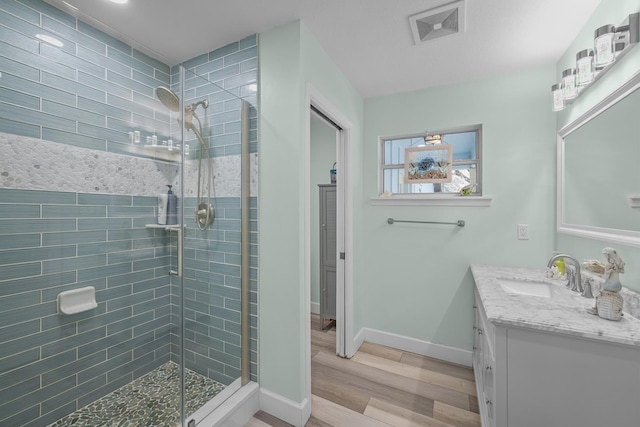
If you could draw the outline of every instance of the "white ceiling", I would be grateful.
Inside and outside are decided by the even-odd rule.
[[[451,2],[447,0],[131,0],[125,5],[114,4],[107,0],[65,0],[79,10],[74,12],[60,0],[45,0],[90,22],[151,56],[173,65],[255,33],[260,33],[300,18],[333,60],[365,98],[460,82],[553,63],[559,59],[601,0],[466,0],[466,30],[464,34],[414,46],[408,16]]]

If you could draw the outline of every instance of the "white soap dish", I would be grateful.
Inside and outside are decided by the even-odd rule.
[[[95,297],[95,289],[92,285],[84,288],[75,289],[62,292],[58,294],[57,299],[58,313],[61,314],[71,315],[91,310],[97,307],[97,303]]]

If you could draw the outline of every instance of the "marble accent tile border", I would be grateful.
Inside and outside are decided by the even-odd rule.
[[[172,184],[176,193],[180,194],[179,182],[180,168],[179,164],[158,160],[136,157],[90,149],[33,138],[4,133],[0,133],[0,187],[29,190],[63,191],[89,193],[141,195],[153,195],[166,192],[166,184]],[[213,180],[215,184],[211,197],[240,197],[240,155],[213,158]],[[198,160],[188,160],[185,165],[185,197],[195,197],[197,190]],[[257,196],[258,188],[258,155],[254,153],[251,157],[251,196]],[[203,166],[203,173],[207,173],[207,168]]]
[[[65,427],[69,426],[80,427],[116,426],[165,426],[169,427],[179,425],[180,386],[180,366],[173,362],[168,362],[143,376],[107,395],[51,424],[47,427]],[[186,395],[185,402],[185,414],[190,415],[213,398],[224,389],[224,385],[187,369],[185,380]]]

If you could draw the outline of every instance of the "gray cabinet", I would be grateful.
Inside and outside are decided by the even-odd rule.
[[[337,253],[336,249],[337,245],[336,189],[336,185],[319,185],[319,198],[320,250],[320,318],[322,327],[325,328],[325,321],[330,320],[335,320],[336,316],[336,265]]]

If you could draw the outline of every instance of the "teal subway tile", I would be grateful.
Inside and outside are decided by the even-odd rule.
[[[90,256],[81,256],[70,258],[44,261],[42,266],[43,274],[48,274],[72,271],[97,266],[101,266],[106,265],[106,255],[94,255]]]
[[[153,317],[149,320],[150,321],[140,322],[133,328],[134,332],[134,336],[140,336],[152,331],[156,331],[156,339],[161,335],[166,335],[166,328],[170,326],[170,321],[169,316],[164,316],[166,317],[161,317],[154,320]],[[150,314],[153,316],[154,311],[149,311],[140,315],[140,316],[144,315],[147,316]]]
[[[63,204],[76,204],[76,194],[69,192],[50,191],[30,190],[8,189],[0,189],[0,200],[4,203],[44,204],[48,203]]]
[[[210,271],[228,276],[240,277],[240,269],[239,265],[231,265],[211,262],[209,263]]]
[[[26,424],[22,427],[38,427],[42,425],[48,425],[53,423],[67,415],[73,412],[77,409],[76,402],[72,401],[62,406],[57,408],[56,408],[50,412],[46,413],[41,417]]]
[[[38,347],[25,353],[20,353],[23,357],[20,364],[13,369],[0,369],[4,373],[0,375],[0,383],[5,387],[20,383],[26,379],[57,368],[59,366],[75,359],[75,349],[73,349],[50,358],[40,359],[40,352]],[[57,380],[67,377],[68,375],[58,377]],[[38,354],[33,354],[34,350]]]
[[[257,58],[257,48],[254,44],[254,46],[243,49],[228,55],[224,56],[224,65],[227,66],[245,61],[253,58]]]
[[[132,307],[124,307],[124,308],[112,311],[106,311],[78,322],[78,332],[84,332],[96,329],[112,323],[121,319],[131,317],[132,315]]]
[[[154,330],[154,341],[149,342],[142,345],[135,349],[134,350],[134,357],[138,357],[146,353],[154,350],[162,346],[169,344],[171,339],[171,335],[172,325],[166,322],[160,325]]]
[[[34,54],[38,54],[39,42],[32,37],[36,34],[26,34],[18,32],[13,29],[8,27],[6,21],[12,15],[4,14],[0,14],[0,24],[5,24],[0,26],[0,36],[4,42],[12,46],[20,48],[27,52]]]
[[[60,390],[66,390],[76,385],[75,376],[71,376],[51,385],[41,388],[34,392],[22,396],[15,400],[15,407],[20,408],[27,407],[35,403],[38,403],[48,399],[60,393]],[[11,411],[17,411],[20,409],[15,409],[11,407],[4,409],[4,405],[0,407],[0,413],[8,413]],[[22,426],[25,424],[19,424]]]
[[[120,85],[127,88],[141,93],[151,97],[154,95],[154,88],[139,82],[134,81],[133,79],[114,72],[110,70],[107,70],[107,81]]]
[[[136,58],[132,56],[131,51],[127,53],[121,51],[110,46],[107,46],[107,57],[119,62],[127,66],[132,70],[136,70],[144,73],[148,75],[153,75],[153,67]],[[130,72],[125,75],[130,75]]]
[[[257,46],[257,40],[258,38],[257,34],[252,34],[242,39],[238,42],[239,44],[239,49],[246,49],[253,46]]]
[[[125,307],[129,307],[134,305],[140,303],[151,300],[153,297],[153,290],[146,291],[137,293],[130,296],[113,299],[108,301],[107,304],[108,311],[114,311]]]
[[[209,53],[209,59],[210,61],[233,53],[237,51],[240,47],[240,42],[233,42],[223,47],[210,52]]]
[[[21,234],[19,235],[11,236],[11,238],[3,238],[3,236],[0,236],[0,250],[25,248],[32,247],[37,247],[41,245],[40,238],[40,234]]]
[[[218,248],[213,248],[216,250],[210,251],[198,250],[196,253],[195,260],[203,261],[220,262],[224,262],[225,254],[219,251]],[[189,258],[193,259],[193,257],[187,257],[185,254],[184,258]]]
[[[40,388],[40,378],[34,377],[22,382],[6,388],[0,392],[0,402],[9,402],[21,396],[28,394],[37,390]]]
[[[106,335],[106,327],[102,327],[85,332],[75,334],[48,344],[42,346],[42,357],[48,357],[52,355],[61,353],[68,348],[83,347],[91,344],[95,341],[103,339]]]
[[[95,366],[106,360],[106,349],[83,358],[72,361],[61,366],[58,366],[54,369],[42,375],[42,380],[43,386],[59,381],[61,379],[73,374],[78,373],[93,366]],[[78,382],[82,384],[82,381]],[[75,348],[74,353],[75,355]]]
[[[106,126],[106,121],[104,115],[95,113],[74,107],[70,107],[66,105],[44,99],[42,100],[42,111],[56,116],[63,117],[84,123],[99,126]]]
[[[170,85],[170,75],[158,69],[156,69],[154,73],[154,77],[158,80],[159,80],[166,86]]]
[[[132,50],[131,46],[128,45],[112,37],[90,25],[83,22],[79,20],[77,24],[78,31],[82,33],[86,34],[112,48],[115,48],[125,53],[131,54]]]
[[[0,87],[0,99],[8,103],[16,105],[23,107],[34,109],[40,109],[40,98],[36,96],[29,95],[24,93],[13,90]]]
[[[79,109],[91,111],[100,115],[112,117],[127,121],[131,121],[131,110],[141,107],[138,105],[132,105],[131,108],[122,108],[111,103],[112,98],[122,99],[108,94],[107,99],[108,104],[103,101],[100,102],[80,96],[78,98],[78,107]],[[105,123],[98,123],[101,125],[105,125]]]
[[[46,126],[50,127],[54,129],[63,130],[74,132],[75,130],[75,122],[71,120],[61,118],[57,116],[12,105],[0,102],[0,113],[5,119],[33,125]]]
[[[70,245],[66,246],[58,246],[39,248],[20,249],[9,251],[0,251],[0,265],[13,264],[22,262],[41,261],[56,258],[61,258],[74,257],[76,254],[76,249],[75,245]]]
[[[241,375],[241,371],[238,367],[234,367],[229,365],[225,365],[224,374],[232,378],[239,378]],[[239,363],[238,361],[238,365],[239,367]]]
[[[107,103],[113,111],[124,111],[129,113],[126,115],[110,114],[111,117],[126,121],[131,121],[131,112],[135,111],[136,113],[144,115],[148,117],[153,117],[154,113],[154,110],[151,106],[123,97],[110,94],[107,97]]]
[[[59,34],[63,35],[66,39],[75,41],[76,47],[76,52],[77,56],[91,61],[102,66],[98,61],[93,61],[94,57],[87,57],[81,54],[90,51],[100,53],[104,56],[106,53],[106,45],[103,43],[76,30],[75,27],[69,27],[65,25],[61,25],[53,21],[46,17],[43,17],[43,26],[48,29]]]
[[[107,140],[107,151],[111,151],[108,148],[110,143],[116,142],[123,143],[128,143],[129,139],[129,135],[123,132],[119,132],[107,129],[107,128],[78,123],[78,133],[84,136],[92,137],[101,140]]]
[[[72,80],[49,73],[43,71],[41,74],[41,82],[49,86],[52,86],[70,93],[81,93],[84,97],[92,99],[96,101],[100,101],[104,102],[106,98],[106,92],[98,90]]]
[[[221,318],[212,316],[208,314],[200,313],[196,313],[195,320],[199,323],[206,325],[211,328],[219,329],[223,329],[225,321]]]
[[[124,75],[129,75],[131,72],[131,67],[121,63],[112,58],[106,57],[106,45],[100,43],[101,51],[90,47],[78,46],[77,56],[81,58],[99,65],[106,70],[107,69],[117,72]],[[100,74],[104,79],[105,75]]]
[[[7,0],[0,3],[0,10],[2,10],[34,24],[38,24],[40,21],[40,14],[32,8],[27,7],[21,3],[17,1],[13,0]]]
[[[106,279],[103,278],[94,280],[77,283],[75,280],[73,282],[58,286],[48,287],[42,289],[42,302],[55,301],[59,293],[63,291],[80,288],[88,286],[92,286],[98,291],[106,288]],[[74,321],[80,320],[80,317],[73,317]],[[90,312],[91,315],[93,315],[97,312]]]
[[[67,132],[43,127],[42,132],[42,139],[63,143],[80,147],[98,150],[105,151],[106,145],[104,140],[76,134],[72,132]]]
[[[123,286],[113,287],[96,292],[96,300],[101,301],[106,301],[130,295],[132,294],[132,285],[121,285]]]
[[[7,417],[0,420],[4,425],[9,426],[25,426],[26,423],[38,418],[40,414],[40,404],[36,404],[32,406],[19,412],[12,412],[11,414],[7,413],[2,415],[7,416]],[[23,406],[17,407],[14,406],[14,410],[19,410],[23,408]],[[0,411],[2,408],[0,405]]]
[[[212,72],[220,70],[224,67],[224,58],[219,58],[214,60],[203,63],[195,68],[197,75],[206,75]]]
[[[141,239],[148,238],[154,235],[154,229],[149,229],[145,228],[133,229],[129,228],[127,229],[115,229],[107,231],[109,241],[121,240],[136,239]],[[134,243],[135,246],[135,240]]]
[[[147,85],[153,88],[155,88],[164,84],[164,82],[160,81],[155,78],[153,74],[150,75],[133,69],[132,77],[134,81]]]
[[[42,1],[38,0],[20,0],[21,2],[31,7],[41,13],[49,16],[71,27],[74,27],[76,23],[76,19],[68,14],[57,8]]]
[[[28,335],[36,333],[40,331],[40,322],[38,318],[33,320],[29,320],[18,324],[14,324],[0,328],[0,342],[4,342],[19,338]],[[2,368],[2,364],[0,361],[0,372],[5,372]],[[0,299],[2,301],[13,297],[5,297]],[[38,301],[39,303],[39,296]]]
[[[107,230],[118,229],[131,228],[132,224],[132,220],[129,218],[110,218],[104,219],[101,218],[97,219],[78,219],[78,231],[89,230]]]
[[[95,231],[68,232],[54,233],[42,233],[42,246],[61,245],[72,243],[76,244],[80,244],[94,242],[105,242],[107,239],[107,233],[103,230],[99,230]],[[83,255],[80,251],[77,255]]]
[[[25,292],[0,298],[0,311],[9,310],[13,310],[21,308],[26,307],[40,303],[40,291],[33,291],[31,292]]]
[[[36,125],[33,125],[16,121],[0,118],[0,129],[7,133],[23,136],[35,138],[40,138],[40,127]]]
[[[157,298],[168,296],[170,296],[170,292],[171,290],[167,280],[167,285],[163,286],[159,286],[155,288],[155,292],[154,297]],[[134,290],[135,292],[135,288],[134,286]]]
[[[157,198],[152,196],[132,196],[133,207],[134,206],[139,206],[156,207],[157,205]]]
[[[114,275],[123,274],[131,271],[131,262],[126,262],[128,263],[117,264],[97,267],[80,270],[78,272],[78,280],[81,281],[86,280],[90,280],[95,278],[108,277]]]
[[[74,78],[75,72],[72,68],[62,64],[58,64],[41,57],[36,53],[32,53],[4,42],[0,42],[0,56],[6,58],[3,62],[3,75],[10,73],[14,75],[20,76],[26,79],[37,80],[38,76],[34,78],[33,71],[45,71],[72,79]],[[36,48],[39,46],[36,43]],[[21,72],[26,70],[26,73]]]
[[[133,48],[133,57],[154,68],[158,70],[167,75],[170,73],[170,67],[166,64],[153,58],[152,58],[145,54]]]
[[[133,270],[136,271],[154,268],[163,267],[167,267],[168,259],[167,257],[161,257],[159,258],[147,259],[133,262]]]
[[[7,325],[13,323],[18,323],[23,322],[28,319],[33,319],[49,315],[55,313],[57,310],[56,305],[51,303],[47,303],[43,304],[37,304],[4,311],[0,313],[0,325]],[[10,347],[14,344],[19,347],[22,344],[15,342],[20,340],[14,340],[9,344],[2,345],[2,353],[7,349],[4,347]]]
[[[194,73],[194,69],[203,64],[207,63],[209,60],[209,55],[206,53],[190,59],[182,63],[182,64],[185,69],[185,74],[186,78],[193,78],[195,74]]]
[[[112,252],[127,251],[131,249],[132,244],[130,240],[121,240],[123,241],[105,242],[94,243],[80,244],[78,246],[78,256],[100,254],[104,254]]]
[[[40,275],[41,271],[41,266],[39,262],[31,262],[33,263],[16,264],[14,265],[0,266],[0,281],[10,280],[22,277],[33,276]]]
[[[8,356],[0,360],[0,384],[7,386],[17,383],[33,375],[31,369],[26,367],[40,359],[40,352],[38,346],[24,351],[18,351],[8,354]]]
[[[240,72],[242,73],[250,71],[254,71],[257,72],[258,66],[258,61],[257,57],[255,58],[251,58],[244,61],[240,63]],[[253,90],[247,93],[247,94],[251,93],[251,94],[255,93],[255,90]]]
[[[40,208],[38,205],[34,205],[0,204],[0,218],[4,218],[8,219],[13,218],[40,218]]]
[[[129,206],[125,207],[121,206],[108,206],[108,217],[153,217],[155,212],[154,207],[150,207],[144,206],[140,207],[134,206],[133,207]]]
[[[27,79],[7,73],[3,72],[2,77],[2,86],[7,89],[12,89],[27,94],[49,100],[54,100],[59,103],[64,105],[71,106],[75,105],[76,99],[75,94]],[[3,114],[4,117],[15,119],[15,114],[11,116]],[[43,123],[39,122],[35,124],[44,124],[51,125],[50,122]],[[41,117],[33,114],[37,113],[32,111],[32,117]],[[65,129],[69,129],[66,125],[58,128]],[[28,110],[20,109],[20,111],[30,111]],[[19,114],[27,114],[23,112]],[[63,116],[55,116],[58,117],[65,117]]]
[[[108,264],[116,264],[126,262],[134,262],[134,272],[142,269],[136,267],[137,262],[143,260],[147,260],[154,257],[154,253],[153,249],[144,249],[142,250],[134,250],[119,252],[109,253],[107,256]]]
[[[97,194],[86,193],[78,193],[78,205],[107,205],[111,206],[115,205],[126,206],[131,206],[132,200],[132,196],[126,195]]]
[[[107,338],[114,343],[111,345],[107,345],[107,351],[108,359],[111,359],[127,352],[129,352],[138,347],[154,340],[154,333],[149,333],[131,339],[131,331],[125,331]],[[116,339],[113,337],[119,337]]]
[[[133,292],[136,293],[148,290],[157,288],[165,283],[160,277],[151,279],[139,282],[133,285]],[[143,270],[143,272],[147,272],[152,270]]]
[[[86,383],[82,384],[78,387],[80,396],[82,396],[77,400],[78,404],[78,407],[83,407],[113,391],[120,387],[125,385],[128,381],[124,380],[115,383],[107,384],[106,381],[106,373]]]
[[[213,359],[223,363],[227,365],[240,367],[240,358],[215,349],[210,349],[209,353],[209,357]]]
[[[158,298],[146,300],[137,304],[133,307],[134,311],[134,315],[148,311],[155,310],[159,307],[165,306],[170,303],[170,296],[167,296]]]
[[[42,218],[77,218],[106,217],[107,208],[103,206],[79,206],[57,205],[42,205]]]
[[[113,83],[109,82],[102,78],[98,78],[93,76],[89,74],[78,71],[78,81],[81,83],[91,87],[98,90],[104,91],[107,93],[115,95],[126,98],[130,98],[132,93],[131,88],[115,85]]]
[[[142,129],[146,129],[151,136],[156,130],[161,130],[166,128],[167,124],[165,122],[141,115],[134,111],[133,114],[133,122],[136,123],[136,126],[140,126]]]
[[[62,273],[32,277],[22,276],[23,272],[17,272],[18,279],[7,281],[0,284],[0,296],[9,295],[19,292],[25,292],[38,289],[59,286],[70,283],[75,283],[75,272]]]
[[[154,360],[154,355],[151,353],[139,357],[128,363],[116,365],[114,369],[110,370],[107,374],[107,382],[109,383],[115,381],[119,378],[125,376],[131,380],[132,378],[132,372],[150,363]]]
[[[140,282],[145,283],[148,281],[155,281],[153,271],[151,270],[146,270],[115,276],[111,276],[107,278],[109,288],[119,286],[125,284],[131,284]],[[134,284],[134,292],[138,292],[137,291]]]
[[[134,329],[134,336],[136,335],[134,328],[147,323],[153,323],[154,313],[151,311],[147,311],[149,312],[142,313],[132,317],[121,319],[117,321],[110,323],[107,327],[107,334],[112,335],[116,333],[119,333],[125,330]]]

